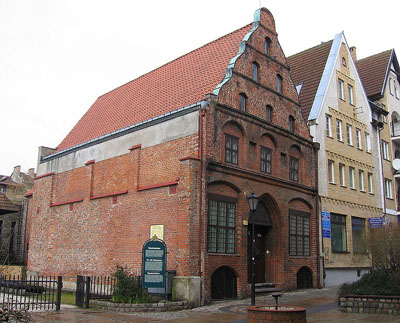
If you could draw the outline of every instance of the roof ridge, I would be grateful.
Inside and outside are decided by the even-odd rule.
[[[103,94],[98,97],[98,99],[114,91],[127,85],[148,75],[149,74],[154,72],[178,60],[194,52],[198,51],[203,48],[210,45],[239,31],[248,27],[254,23],[250,23],[248,24],[243,26],[229,33],[219,37],[210,42],[207,43],[184,54],[160,66],[153,69],[148,72],[141,75],[136,78],[125,83]]]
[[[326,45],[333,42],[333,39],[323,42],[322,43],[306,49],[294,54],[287,57],[288,59],[304,53],[308,51],[314,50],[318,48],[319,47]]]
[[[392,49],[385,50],[379,53],[374,54],[363,58],[361,59],[359,59],[355,62],[358,62],[368,59],[384,54],[389,53],[387,52],[391,52],[395,49],[392,48]]]

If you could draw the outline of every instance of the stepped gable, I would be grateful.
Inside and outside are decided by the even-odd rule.
[[[302,84],[301,90],[299,98],[304,119],[307,120],[319,85],[331,48],[333,40],[330,40],[319,45],[293,55],[287,58],[288,63],[293,81],[296,86]]]
[[[391,58],[392,50],[389,50],[358,60],[355,63],[359,74],[368,97],[371,98],[375,97],[380,98],[383,94],[383,88],[386,76],[389,63]]]
[[[86,113],[58,146],[57,151],[63,150],[135,124],[203,100],[206,94],[212,93],[215,87],[222,81],[230,61],[238,53],[240,43],[253,25],[249,24],[237,30],[203,46],[164,65],[99,97]]]

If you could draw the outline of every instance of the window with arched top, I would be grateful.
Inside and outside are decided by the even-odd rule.
[[[291,132],[295,132],[295,118],[293,116],[289,116],[289,129]]]
[[[276,79],[276,88],[277,92],[282,93],[282,83],[283,79],[281,75],[279,74],[277,74]]]
[[[259,64],[257,62],[253,62],[252,65],[252,79],[257,82],[258,82],[258,78]]]
[[[268,56],[270,54],[272,41],[271,40],[269,37],[266,37],[265,40],[265,52]]]
[[[241,111],[246,112],[247,98],[247,97],[244,93],[240,93],[239,96],[239,107]]]
[[[267,105],[266,108],[266,121],[271,122],[272,122],[272,119],[273,109],[271,105]]]

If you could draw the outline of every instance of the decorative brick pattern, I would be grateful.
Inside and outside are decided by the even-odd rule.
[[[340,298],[340,308],[342,312],[353,313],[383,314],[400,315],[400,296],[387,296],[365,295],[348,295]]]

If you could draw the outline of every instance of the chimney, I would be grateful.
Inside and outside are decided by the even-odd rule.
[[[30,168],[28,171],[28,175],[32,177],[32,179],[35,175],[34,171],[35,169],[34,168]]]
[[[357,47],[353,46],[351,47],[350,48],[351,55],[352,57],[354,62],[355,62],[357,61],[356,48]]]
[[[14,167],[14,173],[19,175],[21,170],[21,166],[19,165],[18,165]]]

